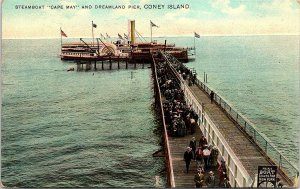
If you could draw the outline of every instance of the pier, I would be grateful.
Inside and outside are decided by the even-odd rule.
[[[185,167],[185,163],[183,160],[183,154],[192,136],[196,136],[197,142],[202,134],[207,138],[209,144],[217,147],[219,154],[218,161],[225,160],[229,181],[230,187],[256,187],[258,166],[278,166],[277,175],[285,187],[290,187],[294,185],[293,179],[299,175],[298,170],[280,153],[276,149],[271,143],[262,136],[252,126],[250,122],[236,111],[216,93],[211,104],[210,94],[211,90],[206,85],[196,78],[193,85],[189,79],[183,79],[179,72],[183,74],[183,70],[189,70],[175,58],[169,54],[162,52],[153,59],[152,69],[153,69],[156,103],[161,116],[162,124],[164,128],[164,142],[166,163],[168,174],[168,187],[195,187],[194,176],[196,173],[196,167],[195,162],[191,162],[191,173],[184,173]],[[181,88],[184,92],[185,99],[199,116],[199,124],[194,134],[183,137],[173,137],[168,134],[167,126],[163,109],[163,104],[164,98],[160,91],[158,82],[156,65],[165,62],[169,73],[173,75],[180,84]],[[216,168],[212,168],[216,175]]]
[[[97,71],[106,70],[133,69],[138,69],[142,68],[143,69],[149,67],[147,66],[151,66],[145,61],[140,61],[128,62],[130,61],[126,58],[117,58],[113,59],[111,58],[107,58],[107,59],[91,61],[87,61],[81,60],[76,61],[76,70],[79,71],[88,71],[92,70]]]
[[[196,138],[197,144],[202,134],[206,137],[209,145],[218,150],[217,164],[209,167],[209,171],[215,172],[216,183],[220,181],[218,167],[223,162],[225,163],[229,187],[256,187],[257,183],[258,166],[277,166],[277,176],[283,185],[289,187],[294,186],[294,179],[299,177],[299,170],[293,165],[274,147],[272,143],[257,131],[251,122],[238,112],[218,94],[214,93],[213,97],[210,96],[212,91],[206,84],[197,79],[195,71],[189,69],[178,60],[178,57],[186,57],[185,53],[176,53],[167,51],[163,47],[155,48],[144,48],[138,47],[145,52],[135,54],[131,52],[130,57],[126,56],[92,56],[85,57],[81,55],[75,60],[77,67],[77,71],[127,69],[145,68],[145,64],[151,66],[153,78],[155,98],[155,109],[159,116],[163,131],[163,143],[167,177],[167,187],[182,187],[186,188],[195,187],[194,177],[198,168],[195,160],[191,162],[189,174],[185,172],[185,163],[183,155],[192,137]],[[164,107],[167,98],[162,94],[160,80],[157,68],[162,65],[167,70],[167,74],[172,76],[174,82],[179,85],[184,97],[184,102],[198,115],[199,119],[194,133],[188,134],[178,137],[171,134],[169,122],[167,123]],[[206,179],[208,176],[207,169],[204,174]],[[185,73],[187,78],[182,77]],[[218,183],[215,187],[220,187]]]

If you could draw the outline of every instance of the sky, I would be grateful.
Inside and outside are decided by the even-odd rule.
[[[94,30],[95,35],[102,33],[107,33],[111,36],[117,36],[118,33],[127,33],[128,20],[136,20],[136,30],[144,36],[150,36],[150,20],[160,27],[153,29],[153,36],[191,36],[196,32],[201,35],[267,35],[271,34],[278,35],[286,34],[293,35],[300,35],[300,0],[188,0],[91,0],[46,0],[42,1],[38,0],[4,0],[2,3],[2,38],[60,38],[60,27],[70,37],[91,37],[92,20],[97,26]],[[36,10],[16,8],[20,5],[35,5],[40,6],[44,5],[44,9]],[[125,9],[100,9],[95,7],[100,5],[125,6]],[[164,9],[145,9],[153,5],[164,5]],[[186,8],[172,9],[168,8],[169,4],[173,7],[177,7],[177,5],[184,5]],[[78,6],[75,10],[66,9],[66,5],[73,5]],[[142,8],[138,9],[128,8],[129,5],[138,5]],[[63,6],[64,9],[51,9],[51,6]],[[85,9],[81,7],[85,5],[91,6],[91,9]]]

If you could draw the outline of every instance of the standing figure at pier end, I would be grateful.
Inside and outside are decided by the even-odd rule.
[[[213,92],[215,91],[211,91],[210,96],[211,103],[213,103],[215,93]]]

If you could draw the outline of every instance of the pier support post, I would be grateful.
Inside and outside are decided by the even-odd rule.
[[[126,56],[126,69],[128,69],[128,58]]]
[[[96,61],[95,59],[94,66],[94,70],[97,70]]]
[[[102,70],[104,70],[104,66],[103,61],[102,59]]]
[[[110,56],[109,58],[109,63],[110,71],[112,68],[112,61]]]
[[[80,65],[81,67],[80,62],[75,63],[77,64],[77,71],[80,71]]]
[[[88,69],[88,63],[86,61],[85,67],[85,71],[89,70]]]
[[[118,55],[118,62],[117,60],[118,65],[118,69],[120,69],[119,59],[120,57]]]
[[[86,62],[86,71],[92,70],[91,69],[91,64],[93,64],[89,61],[90,62]]]
[[[144,69],[145,59],[143,59],[142,66],[143,70]]]

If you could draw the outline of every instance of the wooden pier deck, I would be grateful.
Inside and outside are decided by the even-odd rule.
[[[263,166],[272,165],[262,153],[260,153],[257,147],[249,140],[245,134],[240,131],[230,118],[221,110],[217,104],[210,102],[210,97],[196,85],[192,85],[194,86],[189,86],[196,98],[200,103],[204,103],[205,110],[209,115],[217,126],[219,130],[224,137],[234,152],[241,162],[244,167],[254,180],[257,173],[258,166]],[[172,161],[173,171],[174,175],[175,187],[184,188],[195,188],[194,178],[197,169],[196,166],[196,161],[192,161],[190,165],[190,169],[189,173],[186,173],[185,163],[183,157],[183,155],[192,137],[195,137],[197,141],[197,145],[202,134],[199,127],[197,127],[196,132],[192,135],[189,134],[184,137],[168,137]],[[219,180],[217,171],[217,167],[213,167],[209,170],[213,171],[216,178],[216,187],[218,187]],[[278,174],[278,176],[281,180],[285,186],[289,186],[288,182],[285,178]],[[205,173],[205,179],[208,175],[208,172]]]
[[[174,176],[175,184],[176,187],[181,188],[194,188],[195,186],[194,177],[197,172],[196,163],[197,162],[192,160],[190,167],[189,173],[186,173],[185,160],[184,162],[183,156],[186,149],[192,137],[195,137],[197,141],[197,148],[200,137],[202,136],[202,134],[200,130],[197,126],[196,131],[193,135],[188,134],[183,137],[169,137],[169,143],[172,160]],[[205,174],[205,178],[208,177],[208,172],[213,170],[216,180],[216,185],[218,185],[219,181],[217,170],[217,167],[211,167],[211,169],[207,172]]]
[[[204,109],[209,115],[209,116],[218,128],[220,132],[224,137],[231,148],[242,164],[249,174],[254,180],[258,170],[258,166],[265,166],[272,165],[271,163],[259,150],[249,139],[234,123],[221,109],[215,102],[211,103],[209,95],[202,90],[197,85],[189,86],[189,87],[194,95],[198,102],[204,105]],[[281,180],[285,186],[289,185],[287,180],[280,175],[278,175]]]
[[[196,84],[191,86],[188,85],[188,81],[185,81],[181,84],[185,85],[184,88],[188,87],[197,102],[202,105],[203,110],[218,130],[218,131],[229,146],[232,154],[227,154],[229,160],[229,156],[232,155],[236,157],[240,163],[240,164],[251,178],[252,180],[252,187],[256,187],[256,179],[258,171],[258,166],[274,166],[274,164],[270,158],[265,155],[257,145],[250,139],[248,135],[243,132],[236,124],[232,118],[228,116],[218,104],[214,102],[211,103],[210,97],[201,87]],[[183,155],[192,137],[196,137],[197,144],[202,134],[200,128],[204,127],[200,121],[200,127],[198,125],[196,132],[192,135],[187,135],[184,137],[174,137],[168,136],[170,155],[173,172],[174,184],[173,186],[181,188],[188,188],[195,187],[194,178],[197,169],[196,166],[196,161],[192,161],[190,167],[190,172],[186,173]],[[285,187],[290,187],[294,185],[288,177],[282,172],[278,171],[277,176]],[[217,171],[217,167],[211,168],[211,169],[215,174],[217,180],[216,183],[216,187],[218,187],[219,180]],[[241,186],[246,186],[250,187],[251,183],[246,184],[244,179]],[[169,71],[176,72],[174,69],[170,67]],[[235,187],[236,183],[237,182],[233,181],[234,185],[231,187]],[[174,73],[178,78],[178,73]],[[210,169],[205,174],[206,177]],[[229,166],[230,162],[226,165]],[[237,174],[236,172],[232,174]]]
[[[274,163],[257,145],[237,124],[232,118],[228,116],[220,106],[215,102],[211,103],[210,96],[197,84],[190,86],[188,85],[188,81],[183,81],[181,84],[190,104],[199,111],[199,103],[201,106],[200,110],[203,110],[204,122],[205,126],[200,122],[200,127],[198,126],[195,133],[192,135],[187,135],[184,137],[177,137],[167,136],[168,158],[167,158],[170,169],[168,169],[170,172],[171,187],[182,188],[194,188],[195,186],[194,177],[197,170],[196,165],[196,161],[192,161],[190,165],[190,170],[188,174],[186,171],[183,155],[192,137],[196,137],[197,144],[202,134],[200,128],[205,130],[205,137],[208,131],[210,139],[207,143],[211,144],[212,139],[214,143],[222,151],[221,154],[225,157],[218,157],[229,161],[226,164],[228,170],[230,170],[231,187],[256,187],[256,179],[258,172],[258,166],[274,166]],[[279,177],[284,187],[292,187],[293,183],[287,175],[279,169],[277,171],[277,179]],[[210,170],[206,170],[205,177],[207,177],[209,171],[213,171],[215,173],[216,181],[215,187],[218,187],[219,180],[217,171],[217,167],[211,167]],[[169,65],[169,71],[180,80],[179,75],[173,67]],[[207,117],[211,125],[212,123],[214,131],[210,132],[211,126],[207,124]],[[168,62],[172,62],[172,60],[168,60],[164,54],[164,59]],[[218,137],[215,142],[215,136],[216,132]],[[224,144],[226,144],[226,150],[224,153]],[[221,147],[219,140],[222,140]]]

